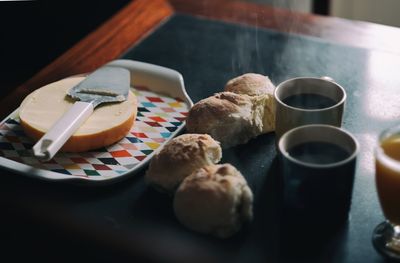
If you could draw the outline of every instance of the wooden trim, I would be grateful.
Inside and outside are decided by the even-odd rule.
[[[113,17],[53,62],[41,70],[32,78],[9,94],[0,101],[0,114],[3,118],[13,111],[29,93],[47,83],[72,75],[91,71],[109,61],[117,58],[155,28],[164,20],[172,15],[174,11],[228,22],[238,23],[285,32],[317,37],[331,42],[370,49],[400,54],[400,32],[398,28],[369,23],[316,15],[296,13],[289,10],[274,8],[268,6],[231,0],[137,0],[130,3]]]
[[[177,12],[229,22],[238,23],[275,30],[282,32],[299,34],[316,37],[329,41],[341,44],[357,47],[395,53],[400,55],[400,29],[395,27],[386,26],[367,22],[355,21],[334,17],[321,16],[317,15],[294,12],[290,10],[275,8],[270,6],[231,0],[200,0],[196,1],[182,0],[170,0],[171,4]]]
[[[165,19],[174,13],[170,5],[166,0],[137,0],[131,2],[114,16],[96,30],[75,45],[65,53],[40,71],[25,83],[17,88],[0,101],[0,114],[2,119],[18,107],[22,100],[32,91],[46,84],[63,78],[72,75],[91,71],[111,60],[115,59],[150,32]]]

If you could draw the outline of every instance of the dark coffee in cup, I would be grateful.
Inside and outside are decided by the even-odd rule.
[[[350,153],[343,148],[335,144],[327,142],[305,142],[290,148],[288,152],[290,156],[294,158],[303,162],[314,164],[329,164],[338,162],[344,160],[349,157],[351,153]]]
[[[284,103],[292,107],[303,109],[321,109],[331,107],[335,105],[337,101],[335,101],[329,97],[318,94],[306,93],[302,94],[298,94],[292,95],[282,100],[283,102]]]

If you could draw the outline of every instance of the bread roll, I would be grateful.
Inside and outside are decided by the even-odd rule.
[[[233,92],[239,94],[245,94],[251,96],[256,96],[260,95],[269,94],[273,97],[275,86],[268,77],[260,74],[248,73],[243,75],[239,76],[228,81],[225,86],[225,91]]]
[[[262,133],[266,133],[274,131],[275,119],[275,106],[274,93],[275,87],[271,80],[266,76],[260,74],[252,73],[247,73],[230,80],[227,83],[224,90],[240,94],[252,96],[253,102],[255,105],[255,109],[258,113],[257,116],[262,116],[263,124]]]
[[[269,95],[250,96],[238,94],[230,92],[222,92],[200,101],[192,107],[186,120],[186,127],[189,133],[205,133],[210,135],[215,139],[220,142],[223,148],[227,148],[238,144],[242,144],[248,142],[252,138],[264,133],[274,130],[274,111],[272,101]]]
[[[219,162],[222,156],[221,148],[218,142],[206,134],[183,134],[173,139],[164,146],[161,151],[155,154],[150,163],[149,168],[146,174],[146,181],[160,190],[168,192],[174,192],[184,178],[190,175],[196,169]]]
[[[227,238],[238,232],[244,222],[252,219],[252,207],[253,195],[244,178],[240,172],[233,166],[229,164],[223,164],[219,165],[212,165],[201,168],[194,172],[184,180],[176,192],[174,199],[174,211],[177,218],[181,223],[190,229],[199,232],[214,235],[221,238]]]

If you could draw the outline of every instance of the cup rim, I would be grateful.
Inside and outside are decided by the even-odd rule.
[[[385,152],[381,145],[381,141],[382,141],[384,137],[389,138],[392,136],[390,135],[392,131],[398,130],[398,132],[400,137],[400,125],[395,125],[395,126],[384,129],[379,135],[378,143],[375,147],[375,152],[374,150],[375,157],[378,161],[378,159],[384,163],[391,169],[400,170],[400,161],[393,158],[387,154]]]
[[[340,105],[345,103],[347,96],[347,95],[344,88],[332,79],[333,80],[330,80],[325,77],[296,77],[294,78],[288,79],[282,82],[275,88],[274,92],[274,96],[277,101],[288,108],[295,110],[306,112],[317,112],[326,111],[334,108],[339,106]],[[342,99],[333,105],[332,106],[318,109],[307,109],[295,107],[289,105],[283,102],[277,95],[278,90],[282,88],[285,84],[291,81],[300,80],[305,80],[303,79],[318,80],[326,82],[330,82],[332,83],[341,90],[343,95]]]
[[[346,130],[342,128],[336,127],[331,125],[319,124],[311,124],[309,125],[305,125],[294,128],[284,133],[280,138],[278,144],[278,148],[280,153],[286,158],[291,161],[295,163],[306,167],[317,168],[330,168],[340,166],[351,161],[356,158],[359,152],[359,144],[356,137]],[[289,136],[293,133],[301,129],[308,129],[311,128],[319,128],[336,130],[338,132],[343,133],[349,137],[353,140],[355,146],[355,150],[345,159],[340,161],[326,164],[319,164],[302,161],[290,156],[288,150],[283,148],[283,142],[285,138]]]

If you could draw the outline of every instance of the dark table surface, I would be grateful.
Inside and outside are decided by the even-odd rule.
[[[348,223],[332,234],[329,230],[325,236],[308,233],[300,235],[288,231],[287,219],[282,218],[281,196],[282,188],[276,156],[274,134],[262,135],[244,145],[223,151],[223,162],[230,162],[242,171],[254,193],[254,221],[244,227],[239,234],[228,240],[220,240],[188,231],[176,221],[172,210],[171,197],[157,192],[145,185],[142,173],[130,179],[109,186],[87,187],[40,181],[1,171],[2,181],[0,185],[0,203],[2,211],[1,237],[6,243],[2,250],[16,259],[33,257],[65,261],[81,259],[98,261],[134,259],[161,261],[303,262],[384,262],[383,258],[375,251],[371,243],[371,235],[374,227],[384,219],[378,203],[374,180],[374,168],[373,149],[379,132],[385,128],[396,124],[400,116],[399,94],[400,78],[397,71],[400,67],[400,57],[395,53],[351,47],[311,37],[277,32],[243,25],[231,24],[183,15],[174,15],[159,28],[127,52],[121,57],[157,64],[178,70],[184,76],[187,92],[194,102],[222,90],[226,80],[249,71],[268,75],[276,85],[286,79],[298,76],[330,76],[345,88],[348,96],[343,127],[353,133],[360,142],[361,150],[359,155],[351,210]]]

